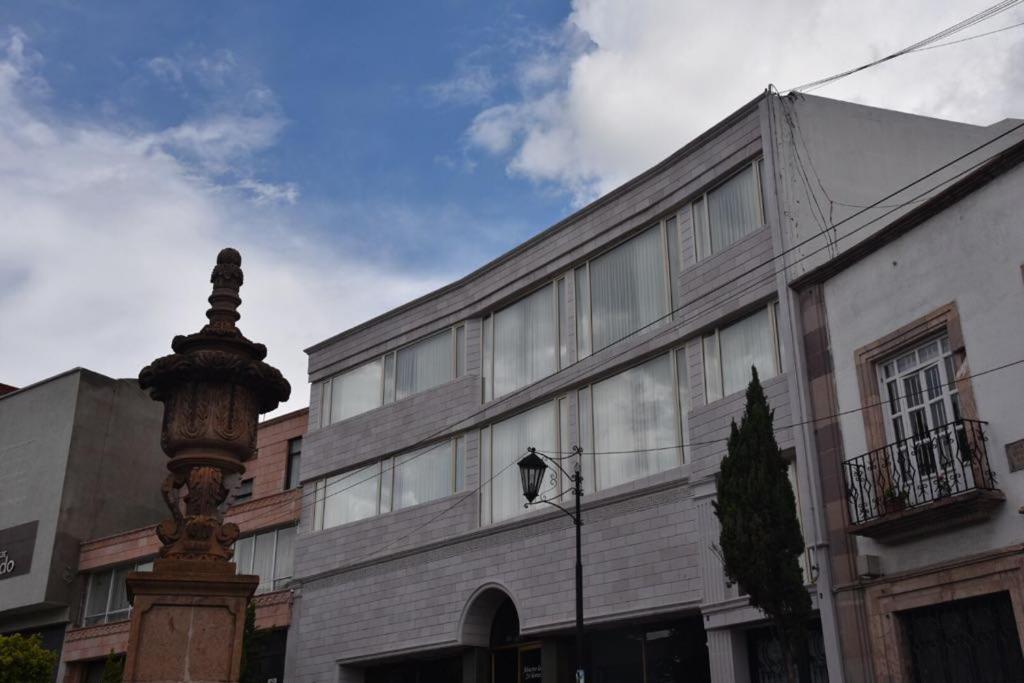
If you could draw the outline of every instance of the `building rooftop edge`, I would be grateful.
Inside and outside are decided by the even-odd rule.
[[[769,95],[766,89],[662,160],[566,217],[462,277],[452,282],[310,346],[303,350],[308,354],[315,352],[347,337],[442,295],[466,285],[497,266],[606,205],[689,154],[754,109]]]

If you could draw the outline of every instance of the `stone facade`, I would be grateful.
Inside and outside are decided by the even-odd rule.
[[[257,456],[246,464],[245,478],[253,478],[253,498],[233,505],[227,511],[226,520],[238,524],[244,536],[266,530],[294,525],[298,521],[301,505],[301,492],[297,489],[284,490],[289,440],[302,437],[307,425],[308,411],[303,409],[261,422],[257,431]],[[89,666],[106,658],[110,653],[123,654],[128,645],[129,621],[125,619],[89,626],[80,626],[82,606],[78,606],[66,636],[62,657],[66,673],[64,680],[70,683],[83,683]],[[78,559],[79,589],[80,600],[85,600],[85,586],[88,574],[155,558],[161,543],[150,526],[82,542]],[[284,589],[258,594],[252,598],[258,630],[287,629],[291,622],[292,590]],[[159,500],[158,490],[152,493]]]
[[[375,666],[461,655],[463,681],[490,680],[487,631],[500,601],[509,598],[518,614],[520,637],[540,642],[542,680],[563,680],[573,618],[572,525],[559,511],[543,511],[492,524],[482,516],[480,488],[490,477],[481,463],[481,434],[490,424],[544,402],[564,400],[568,407],[565,431],[578,444],[577,389],[669,351],[683,350],[689,395],[684,464],[650,477],[586,495],[583,510],[584,614],[591,638],[635,623],[700,616],[711,680],[745,682],[754,675],[748,635],[763,619],[725,579],[713,548],[719,534],[712,506],[714,483],[730,422],[743,412],[742,392],[709,401],[705,389],[702,336],[772,303],[781,372],[765,382],[782,448],[793,455],[799,507],[807,547],[805,569],[821,624],[829,680],[870,680],[867,598],[843,588],[856,577],[857,548],[846,529],[841,501],[843,438],[830,353],[831,325],[819,276],[840,266],[845,244],[857,244],[875,222],[898,223],[913,209],[914,201],[888,211],[858,212],[849,205],[865,206],[1009,127],[1007,123],[984,128],[800,95],[786,99],[768,95],[756,99],[648,171],[457,282],[307,349],[311,390],[309,431],[301,475],[305,498],[296,551],[296,595],[287,679],[311,683],[362,681]],[[574,268],[643,229],[674,217],[678,252],[670,255],[672,315],[588,357],[577,359]],[[316,482],[448,436],[465,437],[465,489],[438,500],[321,530],[314,524]],[[488,314],[563,276],[568,306],[563,369],[499,399],[482,401],[483,322]],[[321,415],[324,380],[457,324],[466,326],[465,374],[443,385],[329,425]],[[709,258],[697,260],[691,202],[754,159],[760,158],[764,225]],[[833,226],[822,225],[806,184],[807,153],[838,204],[829,207]],[[933,177],[948,182],[970,159]]]

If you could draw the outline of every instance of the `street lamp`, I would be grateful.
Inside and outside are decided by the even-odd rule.
[[[557,508],[570,517],[575,525],[576,537],[575,593],[576,605],[576,646],[577,654],[576,683],[586,683],[583,665],[584,657],[581,534],[582,521],[581,514],[582,481],[581,468],[581,449],[577,446],[572,449],[575,456],[573,473],[569,474],[557,460],[536,451],[534,447],[528,448],[528,454],[518,461],[523,489],[523,494],[527,501],[524,507],[539,503],[546,503]],[[543,498],[538,499],[540,486],[547,468],[546,460],[550,461],[561,473],[572,481],[575,501],[575,514],[557,503]]]

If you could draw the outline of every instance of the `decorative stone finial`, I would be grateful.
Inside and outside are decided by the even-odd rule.
[[[164,403],[164,418],[160,444],[170,459],[168,466],[170,473],[161,490],[173,517],[159,524],[156,532],[164,544],[160,552],[164,558],[229,561],[238,531],[236,524],[224,524],[219,508],[228,494],[223,482],[226,475],[245,472],[244,464],[255,452],[258,414],[273,410],[290,396],[290,386],[278,370],[264,363],[266,346],[248,340],[234,324],[240,319],[241,256],[237,250],[228,247],[220,252],[210,278],[214,288],[209,298],[208,324],[195,334],[175,337],[172,342],[173,354],[155,360],[139,373],[140,386],[149,390],[152,398]],[[179,494],[184,487],[188,493],[183,497]]]

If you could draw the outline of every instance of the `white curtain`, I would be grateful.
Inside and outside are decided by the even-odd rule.
[[[494,398],[502,395],[554,373],[557,369],[557,349],[558,345],[554,295],[552,286],[547,286],[493,315],[494,370]]]
[[[296,531],[296,527],[292,526],[277,530],[277,543],[274,568],[274,577],[275,583],[274,587],[276,588],[284,581],[291,578],[293,573],[294,546],[294,542]]]
[[[692,204],[691,209],[696,249],[697,259],[701,260],[711,255],[711,248],[709,241],[705,203],[703,196]]]
[[[255,536],[255,543],[252,573],[258,575],[260,579],[258,590],[263,591],[270,590],[273,585],[275,542],[275,531]]]
[[[430,337],[398,351],[397,356],[396,399],[400,400],[405,397],[431,388],[452,380],[452,331],[447,331]]]
[[[425,449],[398,456],[395,464],[393,505],[395,510],[441,498],[453,494],[452,451],[452,444],[450,440]]]
[[[493,479],[492,484],[492,520],[497,522],[523,513],[525,500],[523,496],[520,474],[516,464],[527,452],[527,448],[534,447],[541,451],[557,448],[555,402],[549,402],[496,424],[491,427],[492,446],[491,450]],[[545,491],[550,485],[547,477],[540,490]]]
[[[376,463],[358,470],[329,478],[326,485],[323,528],[328,528],[370,517],[378,514],[378,501],[380,478],[380,463]]]
[[[382,363],[378,359],[338,375],[333,381],[332,394],[331,422],[336,422],[380,406],[382,402],[381,388],[382,376]]]
[[[599,488],[605,488],[654,474],[680,464],[679,445],[678,416],[673,385],[674,380],[670,357],[665,355],[593,385],[594,447]]]
[[[652,322],[667,312],[664,257],[660,227],[654,227],[590,262],[590,291],[593,349],[599,350]]]
[[[751,367],[756,367],[761,381],[776,375],[775,346],[768,309],[766,308],[719,331],[723,382],[725,395],[744,390],[751,380]]]
[[[86,624],[99,623],[105,619],[113,572],[109,570],[91,574],[86,614],[87,615]]]
[[[254,541],[252,536],[240,538],[235,544],[234,560],[239,574],[246,574],[251,573]]]
[[[717,253],[761,226],[761,215],[758,196],[757,179],[753,165],[745,169],[708,194],[708,211],[710,219],[711,249],[712,253]]]

